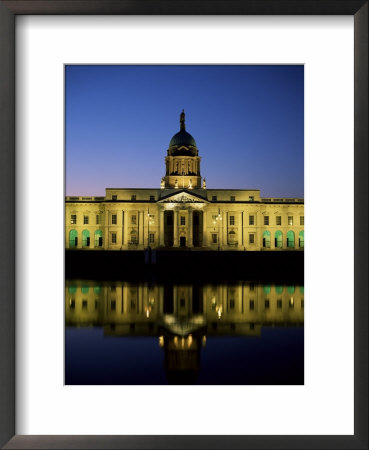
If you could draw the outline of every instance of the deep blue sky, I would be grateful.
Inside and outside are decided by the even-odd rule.
[[[164,160],[170,139],[179,129],[179,115],[183,108],[186,113],[186,129],[195,138],[201,158],[201,175],[206,178],[208,188],[260,189],[263,197],[304,197],[304,66],[166,66],[88,66],[66,66],[66,195],[104,195],[106,187],[142,187],[159,188],[161,177],[165,175]]]

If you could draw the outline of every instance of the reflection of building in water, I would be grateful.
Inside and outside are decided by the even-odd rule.
[[[200,156],[195,140],[186,130],[184,112],[180,117],[180,131],[171,138],[165,161],[165,175],[158,189],[137,189],[107,188],[104,197],[66,196],[66,239],[65,248],[122,250],[165,247],[197,247],[215,250],[304,250],[304,201],[300,198],[261,198],[259,189],[207,189],[206,184],[200,173]]]
[[[164,285],[136,284],[125,282],[98,285],[94,282],[66,281],[66,326],[102,326],[106,336],[158,336],[158,346],[163,347],[165,354],[165,365],[168,377],[174,384],[182,384],[195,381],[200,362],[200,348],[206,344],[207,336],[259,336],[263,326],[298,326],[304,323],[304,286],[262,285],[245,282],[228,285],[209,284],[205,285]]]
[[[129,335],[158,335],[160,330],[167,330],[168,333],[179,336],[187,336],[200,329],[204,329],[206,335],[239,334],[259,335],[261,325],[276,325],[302,324],[304,319],[304,286],[264,285],[245,282],[228,285],[175,285],[171,284],[163,285],[136,284],[125,282],[118,282],[113,285],[101,284],[79,281],[67,281],[66,288],[66,325],[95,325],[104,326],[106,334]]]

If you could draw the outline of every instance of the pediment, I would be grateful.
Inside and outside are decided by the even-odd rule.
[[[209,202],[207,200],[196,195],[190,193],[186,191],[182,191],[180,192],[171,194],[159,200],[159,203],[202,203],[204,204]]]

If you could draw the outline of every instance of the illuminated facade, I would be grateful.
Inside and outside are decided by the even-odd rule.
[[[180,116],[180,131],[171,139],[165,160],[165,175],[161,181],[159,189],[107,188],[105,197],[66,197],[66,223],[65,244],[67,249],[106,250],[142,250],[146,248],[194,247],[212,250],[235,250],[266,251],[304,250],[304,200],[300,198],[261,198],[259,189],[206,189],[206,180],[201,177],[199,152],[195,140],[186,130],[184,111]]]

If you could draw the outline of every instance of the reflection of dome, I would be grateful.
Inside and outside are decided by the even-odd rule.
[[[173,136],[170,142],[169,147],[176,146],[191,146],[196,147],[196,143],[194,138],[188,132],[183,129],[180,130],[180,131]]]

